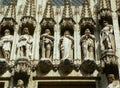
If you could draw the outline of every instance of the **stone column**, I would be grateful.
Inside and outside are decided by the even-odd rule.
[[[14,35],[12,47],[10,60],[15,60],[16,59],[16,55],[18,54],[16,54],[17,46],[18,38],[19,36],[18,35],[19,25],[16,25],[14,28]]]
[[[33,37],[33,43],[32,54],[33,60],[39,60],[40,59],[39,56],[39,47],[40,33],[40,24],[38,23],[37,22],[36,26]]]
[[[114,31],[115,41],[116,52],[116,56],[118,57],[118,61],[119,73],[120,76],[120,34],[118,21],[118,17],[116,11],[116,4],[114,0],[110,0],[111,2],[112,12],[113,10],[112,14],[113,22]]]
[[[74,63],[76,64],[80,64],[81,62],[81,53],[80,50],[81,52],[80,41],[80,35],[79,24],[76,24],[74,28]]]
[[[40,51],[39,53],[40,45],[39,47],[40,43],[40,33],[41,31],[39,22],[37,22],[36,25],[36,29],[34,31],[34,35],[33,44],[32,53],[32,57],[34,62],[32,63],[35,67],[37,65],[40,59]]]
[[[60,60],[60,53],[59,46],[60,32],[60,27],[59,23],[61,19],[62,15],[61,17],[61,7],[57,7],[57,6],[53,9],[55,9],[55,18],[56,24],[54,28],[54,36],[55,40],[54,43],[54,47],[53,60],[54,65],[55,64],[59,64]]]
[[[5,83],[4,88],[9,88],[9,81],[5,81]]]
[[[76,64],[80,64],[81,62],[81,53],[80,50],[81,52],[80,41],[80,27],[78,23],[79,23],[80,19],[80,14],[79,16],[80,12],[80,7],[79,6],[75,6],[74,9],[72,9],[74,13],[74,17],[73,17],[76,23],[74,26],[74,63]]]
[[[54,28],[54,35],[55,41],[54,39],[54,44],[53,57],[53,62],[54,64],[58,64],[60,59],[59,43],[60,35],[59,28],[59,24],[56,24]]]

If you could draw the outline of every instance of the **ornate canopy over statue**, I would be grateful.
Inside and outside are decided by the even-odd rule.
[[[88,0],[84,0],[81,14],[81,18],[79,23],[81,32],[81,35],[83,35],[85,31],[85,29],[89,28],[90,32],[93,34],[94,34],[95,25],[96,25],[95,21],[93,20],[91,11],[89,1]]]
[[[76,23],[73,19],[73,14],[71,6],[70,0],[65,0],[64,8],[63,11],[62,18],[60,22],[61,32],[61,36],[63,36],[65,31],[68,30],[69,30],[70,33],[73,37],[74,31],[74,26]]]
[[[110,0],[99,0],[99,5],[98,18],[101,25],[105,19],[106,20],[111,24],[112,24],[112,13]]]

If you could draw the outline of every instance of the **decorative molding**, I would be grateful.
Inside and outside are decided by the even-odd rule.
[[[26,58],[22,57],[24,58],[20,58],[16,60],[12,69],[12,75],[18,74],[22,74],[21,73],[28,76],[31,74],[32,65],[30,61]]]

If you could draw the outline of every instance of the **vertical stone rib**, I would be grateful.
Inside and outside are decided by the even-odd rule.
[[[89,5],[89,1],[88,0],[84,0],[83,7],[82,9],[81,18],[90,17],[92,17],[92,15]]]

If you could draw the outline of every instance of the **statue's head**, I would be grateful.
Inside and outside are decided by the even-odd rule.
[[[29,31],[27,27],[26,26],[23,30],[23,34],[29,34]]]
[[[50,29],[45,29],[45,33],[49,35],[51,35],[51,33]]]
[[[107,26],[108,25],[108,21],[104,20],[103,23],[104,26]]]
[[[70,35],[70,31],[68,30],[67,29],[64,33],[64,35]]]
[[[18,88],[19,87],[23,87],[24,85],[24,84],[23,80],[19,79],[17,83]]]
[[[115,79],[114,74],[109,74],[107,77],[109,83],[112,83]]]
[[[5,35],[10,35],[10,30],[9,29],[5,29],[4,34]]]
[[[88,35],[91,33],[89,28],[88,27],[85,31],[85,34]]]

